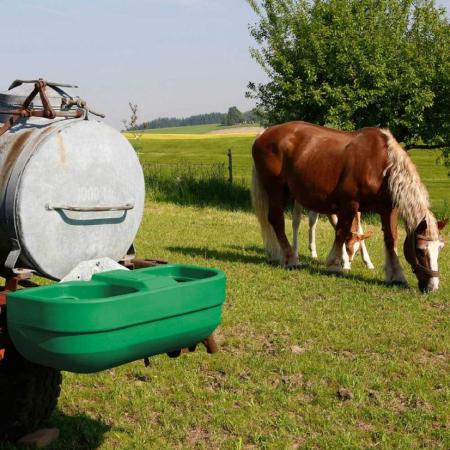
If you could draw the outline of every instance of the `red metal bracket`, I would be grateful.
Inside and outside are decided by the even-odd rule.
[[[6,329],[6,320],[7,298],[7,293],[16,291],[21,284],[26,285],[30,283],[34,285],[30,280],[32,273],[28,271],[23,272],[6,278],[4,289],[0,291],[0,362],[3,358],[8,342],[8,337]]]
[[[56,112],[52,107],[47,95],[46,90],[47,84],[45,80],[40,79],[35,82],[33,90],[26,99],[21,107],[14,111],[6,111],[5,114],[10,114],[10,116],[0,129],[0,136],[10,129],[13,125],[23,118],[36,117],[43,117],[49,119],[54,119],[57,117],[64,117],[81,118],[84,113],[80,110],[71,113],[69,112]],[[31,103],[39,93],[43,107],[43,111],[30,108]],[[15,83],[11,86],[14,87],[19,85],[23,82]]]

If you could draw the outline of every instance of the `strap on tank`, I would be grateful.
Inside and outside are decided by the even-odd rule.
[[[13,270],[14,269],[19,258],[21,252],[21,248],[19,243],[17,239],[11,238],[10,237],[11,247],[12,247],[8,255],[4,264],[5,269]]]

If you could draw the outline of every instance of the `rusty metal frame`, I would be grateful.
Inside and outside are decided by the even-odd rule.
[[[43,78],[35,81],[34,89],[28,96],[20,108],[12,111],[4,111],[0,110],[0,113],[5,114],[9,114],[10,116],[0,129],[0,136],[7,132],[10,128],[22,118],[39,117],[50,119],[55,119],[56,117],[75,118],[81,118],[86,113],[81,109],[72,112],[68,111],[60,112],[55,111],[51,105],[46,92],[47,82]],[[37,95],[39,95],[43,106],[43,110],[36,110],[30,107],[31,103]],[[21,81],[18,85],[16,82],[11,85],[10,89],[21,84]]]
[[[32,282],[31,283],[32,271],[25,271],[20,273],[16,273],[13,275],[6,278],[4,289],[0,291],[0,363],[4,356],[6,348],[9,344],[9,340],[7,332],[6,314],[7,300],[7,293],[16,291],[20,286],[27,287],[34,287],[38,285]]]

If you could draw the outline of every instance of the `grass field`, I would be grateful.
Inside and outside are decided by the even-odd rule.
[[[405,270],[411,288],[388,287],[382,283],[382,235],[377,226],[368,247],[376,268],[373,272],[366,270],[359,259],[353,263],[352,275],[344,277],[329,276],[325,271],[323,261],[332,239],[331,227],[324,221],[319,221],[318,232],[319,263],[304,257],[305,268],[291,272],[265,264],[257,223],[252,213],[148,203],[137,241],[138,254],[178,262],[217,267],[227,272],[228,286],[222,324],[217,334],[221,352],[210,356],[202,349],[174,360],[162,355],[152,358],[150,368],[138,362],[93,375],[64,374],[64,383],[57,413],[47,425],[60,427],[61,439],[51,448],[60,450],[117,449],[364,449],[448,449],[450,444],[450,261],[448,248],[441,255],[442,289],[437,293],[426,296],[419,293],[410,269]],[[306,255],[306,224],[302,224],[301,254]]]
[[[382,233],[377,224],[366,224],[366,229],[376,232],[366,245],[377,269],[369,272],[357,258],[350,274],[343,277],[332,276],[325,271],[324,259],[334,236],[326,221],[319,221],[317,236],[319,262],[307,258],[306,223],[301,226],[301,251],[304,267],[296,272],[266,265],[257,223],[252,213],[226,204],[219,207],[199,207],[195,200],[185,205],[147,201],[144,218],[136,242],[139,255],[223,269],[227,275],[227,298],[217,336],[221,352],[208,356],[203,348],[174,360],[164,356],[153,357],[148,368],[140,361],[93,375],[64,374],[63,390],[57,411],[47,425],[59,427],[62,435],[52,450],[268,449],[450,449],[450,283],[449,230],[444,231],[447,244],[440,257],[441,289],[436,294],[422,295],[417,288],[414,276],[401,256],[410,288],[388,287],[383,282],[383,254]],[[166,141],[146,139],[140,156],[143,162],[224,162],[227,148],[233,148],[238,173],[243,179],[243,195],[248,195],[251,138],[227,137],[216,140]],[[450,183],[444,167],[435,165],[436,153],[412,152],[435,204],[450,196]],[[20,450],[12,445],[0,444],[2,450]]]

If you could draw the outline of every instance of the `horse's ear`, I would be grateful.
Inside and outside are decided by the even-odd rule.
[[[368,231],[365,233],[361,234],[357,234],[357,239],[360,241],[367,239],[373,236],[373,231]]]
[[[449,220],[447,217],[446,219],[438,221],[437,224],[439,230],[441,230],[448,224]]]
[[[352,233],[352,236],[350,240],[354,242],[359,241],[361,241],[369,238],[373,235],[373,231],[369,231],[363,234],[356,233]]]
[[[423,219],[419,224],[415,230],[416,234],[422,234],[426,231],[427,227],[427,224],[426,219]]]

